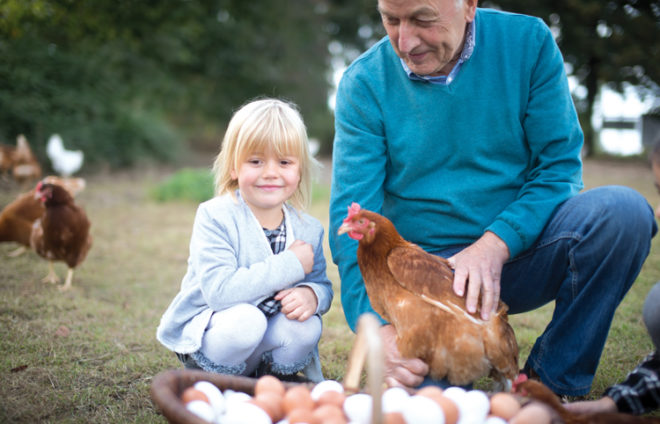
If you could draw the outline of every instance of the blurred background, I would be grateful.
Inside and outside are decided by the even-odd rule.
[[[14,144],[17,136],[24,133],[40,163],[46,163],[46,143],[51,134],[60,134],[67,149],[82,150],[86,156],[82,171],[131,167],[139,161],[175,162],[185,160],[193,152],[217,152],[225,126],[233,110],[256,96],[278,96],[298,103],[320,156],[328,156],[332,149],[333,127],[333,91],[343,69],[360,53],[384,35],[374,0],[261,0],[192,0],[158,1],[112,0],[1,0],[0,11],[0,144]],[[585,134],[585,156],[604,154],[639,155],[660,136],[660,59],[660,1],[626,0],[499,0],[480,2],[480,6],[498,8],[539,16],[551,27],[563,54]]]

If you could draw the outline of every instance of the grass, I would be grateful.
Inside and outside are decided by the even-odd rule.
[[[153,191],[172,179],[173,170],[145,168],[138,171],[94,175],[87,178],[87,189],[77,197],[91,219],[94,243],[85,262],[76,271],[72,290],[64,293],[40,281],[47,272],[47,263],[31,251],[12,259],[6,255],[17,247],[11,243],[0,243],[0,422],[115,423],[164,423],[150,399],[149,390],[152,377],[160,371],[181,367],[173,355],[155,340],[155,330],[163,312],[176,293],[185,270],[191,228],[198,200],[159,202],[154,199]],[[621,379],[653,348],[641,321],[641,307],[648,289],[660,278],[660,250],[656,238],[650,255],[636,283],[618,309],[592,389],[592,396],[597,397],[605,387]],[[335,286],[336,296],[331,309],[324,317],[324,333],[319,347],[326,377],[340,380],[346,369],[346,362],[354,337],[345,323],[339,299],[339,278],[326,244],[329,276]],[[641,162],[586,162],[585,182],[588,187],[616,183],[637,188],[653,205],[658,201],[648,168]],[[552,315],[552,304],[539,310],[510,317],[521,348],[521,364]],[[310,212],[327,225],[328,182],[317,185]],[[0,185],[0,205],[5,205],[19,193],[17,186]],[[56,270],[62,278],[65,273],[64,264],[56,264]]]

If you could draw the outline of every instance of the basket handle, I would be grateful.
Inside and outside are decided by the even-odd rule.
[[[384,354],[383,343],[380,333],[380,323],[374,315],[369,313],[362,314],[358,321],[357,336],[349,358],[348,365],[343,385],[346,391],[351,392],[359,392],[360,376],[368,355],[367,386],[373,402],[372,407],[372,415],[371,424],[378,424],[383,423],[382,404],[382,397],[384,381]]]

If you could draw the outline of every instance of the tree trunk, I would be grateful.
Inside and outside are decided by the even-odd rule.
[[[584,148],[585,156],[590,157],[595,154],[596,136],[592,123],[592,120],[595,100],[598,93],[599,86],[598,82],[599,64],[600,60],[595,57],[591,57],[589,61],[589,72],[585,80],[585,85],[587,90],[586,103],[586,109],[584,113],[584,119],[582,119],[582,126],[584,134]]]

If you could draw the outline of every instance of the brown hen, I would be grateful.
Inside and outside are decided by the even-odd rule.
[[[535,380],[526,380],[514,385],[513,392],[537,402],[541,403],[553,410],[560,418],[562,423],[569,424],[643,424],[660,423],[660,418],[634,416],[628,414],[604,412],[579,414],[571,412],[564,408],[558,397],[546,386],[540,382]]]
[[[426,252],[418,246],[403,239],[388,219],[371,211],[363,210],[354,202],[338,232],[360,241],[357,253],[358,263],[372,307],[384,319],[393,325],[397,334],[397,345],[402,357],[422,359],[429,367],[431,377],[437,379],[447,378],[450,383],[456,385],[465,385],[489,374],[502,386],[498,389],[509,388],[518,374],[518,347],[513,330],[508,323],[506,305],[500,301],[496,314],[486,322],[481,319],[479,310],[472,314],[467,311],[464,297],[457,296],[452,289],[453,273],[446,260]]]
[[[52,267],[52,261],[63,261],[69,266],[65,284],[59,289],[64,290],[71,288],[74,268],[84,260],[92,243],[92,238],[89,233],[90,223],[83,209],[75,204],[71,195],[68,191],[59,185],[47,183],[38,183],[35,195],[44,203],[45,211],[43,215],[33,223],[30,241],[30,246],[41,256],[49,260],[49,274],[44,278],[45,282],[55,282],[59,281]]]

